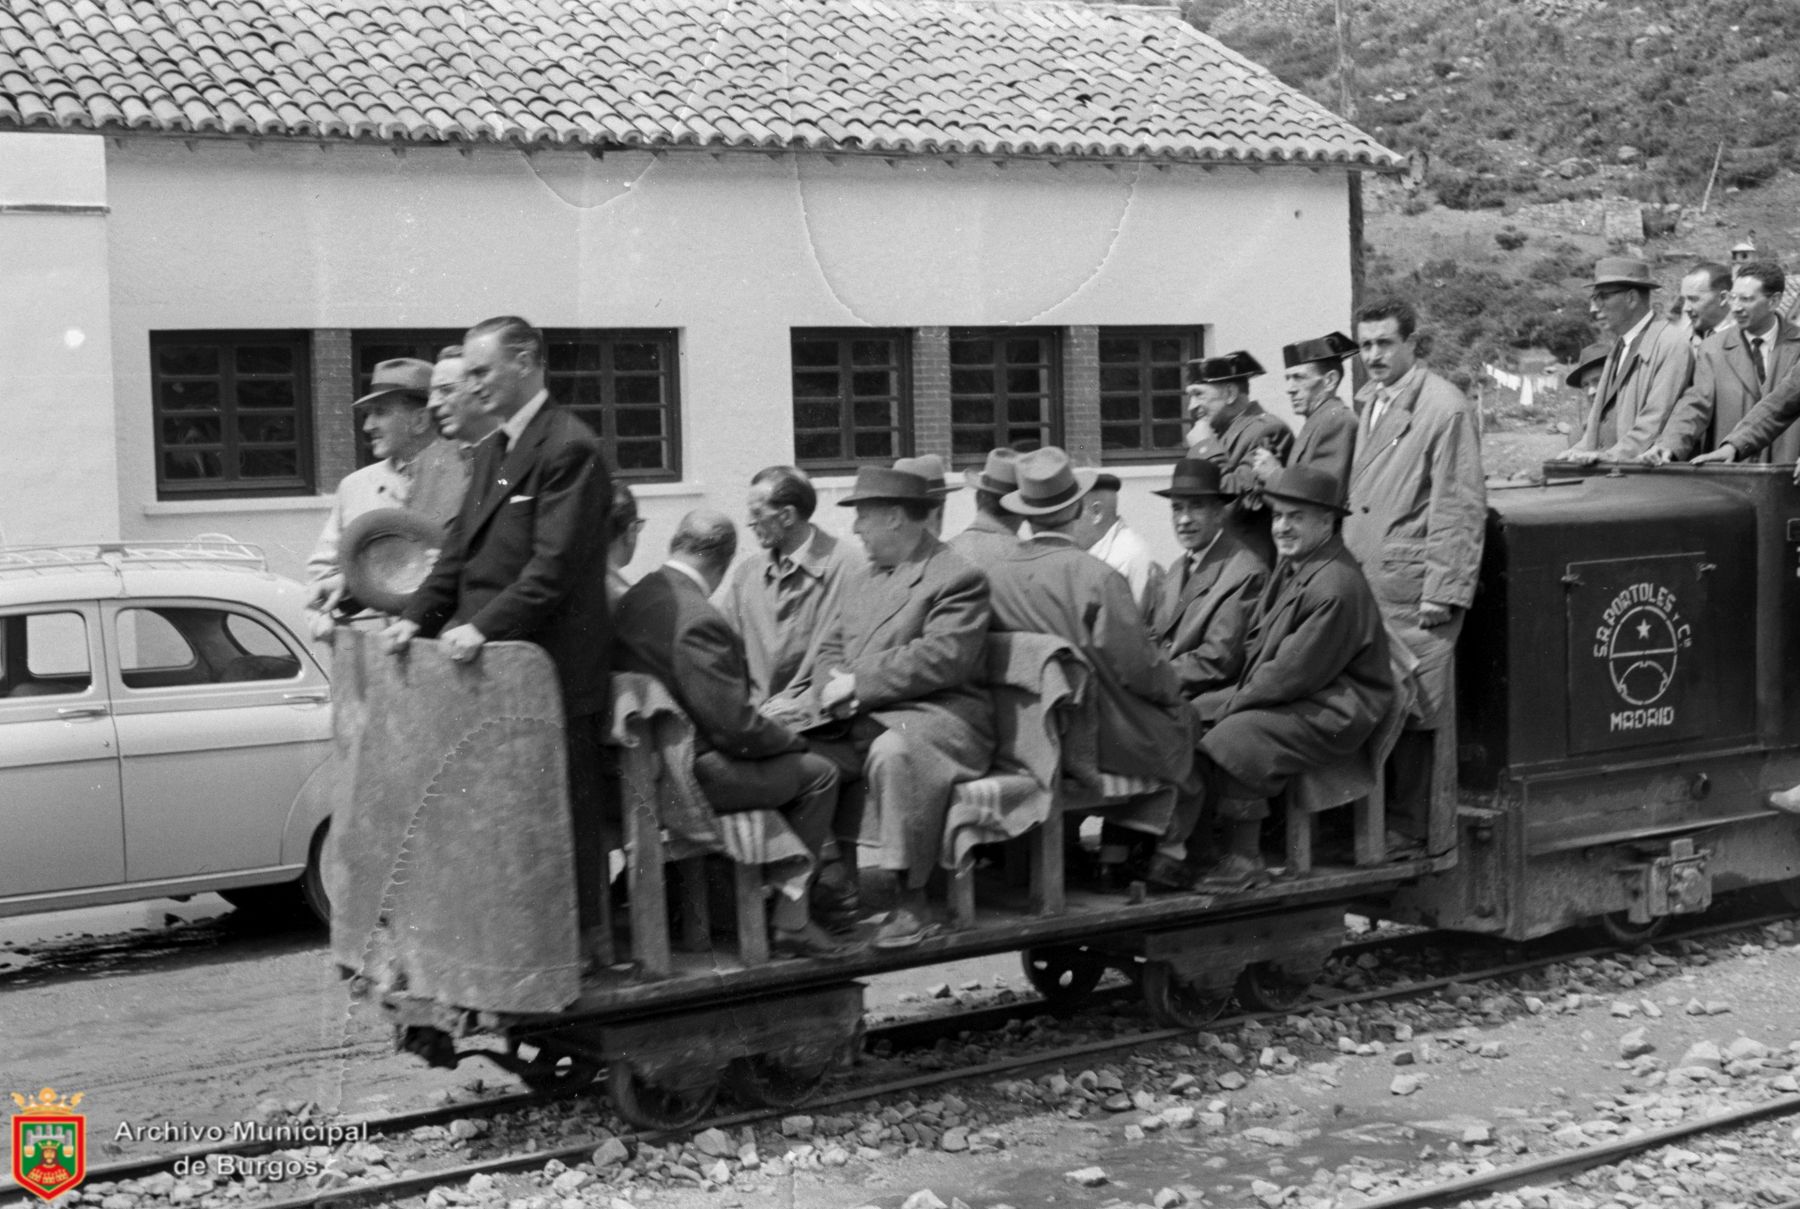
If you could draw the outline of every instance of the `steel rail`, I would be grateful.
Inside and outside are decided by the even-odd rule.
[[[1702,1134],[1723,1130],[1765,1118],[1785,1116],[1800,1112],[1800,1094],[1741,1108],[1679,1125],[1617,1139],[1589,1148],[1543,1157],[1435,1185],[1359,1203],[1358,1209],[1426,1209],[1494,1191],[1546,1175],[1571,1174],[1603,1166],[1635,1154]],[[1787,1203],[1800,1209],[1800,1200]]]
[[[1196,1029],[1179,1026],[1124,1034],[1051,1050],[1032,1051],[985,1063],[842,1089],[779,1109],[757,1109],[710,1118],[678,1130],[617,1134],[625,1143],[653,1143],[710,1128],[734,1127],[777,1119],[798,1112],[1061,1062],[1091,1055],[1192,1037]],[[442,1184],[461,1182],[475,1174],[508,1172],[538,1167],[552,1159],[582,1159],[604,1139],[595,1138],[558,1148],[515,1153],[385,1181],[326,1190],[290,1200],[255,1202],[257,1209],[303,1209],[407,1195]],[[1309,1001],[1285,1011],[1244,1012],[1215,1019],[1206,1026],[1209,1030],[1368,1002],[1400,1000],[1463,983],[1489,981],[1560,963],[1615,954],[1628,946],[1608,945],[1541,957],[1394,986]],[[344,1124],[367,1124],[373,1136],[466,1117],[485,1117],[502,1111],[595,1093],[594,1084],[551,1093],[524,1093],[406,1112]],[[199,1148],[143,1160],[130,1160],[89,1169],[87,1182],[111,1182],[168,1169],[178,1160],[218,1154],[261,1154],[287,1148],[276,1142],[252,1142],[229,1147]],[[868,1030],[865,1040],[879,1040],[884,1028],[915,1030],[930,1023],[944,1026],[945,1031],[967,1031],[966,1017],[1001,1014],[1010,1019],[1032,1011],[1049,1015],[1048,1005],[1036,999],[923,1021],[908,1020]],[[1653,943],[1666,943],[1750,929],[1794,918],[1794,912],[1778,912],[1659,936]],[[1387,940],[1404,944],[1447,933],[1406,933]],[[1360,948],[1383,948],[1380,941],[1362,941]]]

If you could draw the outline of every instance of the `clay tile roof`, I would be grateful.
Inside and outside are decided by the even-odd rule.
[[[558,146],[680,146],[1263,163],[1330,163],[1393,169],[1402,161],[1358,129],[1163,9],[1045,0],[357,0],[7,0],[0,7],[0,128],[52,128]]]

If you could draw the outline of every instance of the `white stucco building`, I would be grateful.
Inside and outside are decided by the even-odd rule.
[[[798,461],[831,493],[861,462],[936,451],[969,465],[995,443],[1053,441],[1125,478],[1127,517],[1169,553],[1163,509],[1148,493],[1178,454],[1181,360],[1240,347],[1278,368],[1280,345],[1347,326],[1351,306],[1357,171],[1394,169],[1396,156],[1164,10],[996,0],[482,0],[336,5],[297,0],[11,1],[0,13],[0,358],[7,439],[0,443],[0,536],[12,544],[223,533],[264,546],[276,568],[298,575],[338,479],[358,463],[350,403],[375,360],[431,352],[489,314],[520,313],[550,333],[552,391],[598,427],[649,518],[637,569],[654,563],[678,514],[705,498],[735,514],[754,470]],[[1257,397],[1286,412],[1273,374]]]

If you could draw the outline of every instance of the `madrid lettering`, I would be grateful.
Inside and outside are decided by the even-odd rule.
[[[1673,726],[1677,717],[1674,705],[1657,705],[1671,688],[1682,652],[1692,647],[1693,630],[1680,614],[1676,594],[1664,586],[1641,581],[1623,588],[1608,604],[1595,631],[1592,656],[1604,660],[1611,683],[1622,701],[1631,708],[1609,712],[1609,730],[1615,733]]]

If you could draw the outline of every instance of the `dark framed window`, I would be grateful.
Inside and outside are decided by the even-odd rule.
[[[949,339],[951,427],[953,462],[958,465],[978,465],[990,449],[1006,445],[1022,452],[1062,442],[1063,428],[1059,333],[1053,329],[951,329]]]
[[[910,379],[910,340],[907,332],[864,329],[796,329],[790,336],[795,455],[796,466],[813,471],[851,470],[860,465],[885,465],[912,453],[912,413]]]
[[[383,361],[402,358],[413,358],[433,363],[442,347],[461,343],[464,329],[418,329],[412,330],[379,329],[352,332],[352,351],[353,399],[367,394],[374,367]],[[355,435],[356,464],[359,468],[370,464],[374,459],[368,436],[362,429],[362,413],[353,413],[350,419]]]
[[[292,495],[312,493],[315,484],[311,432],[310,334],[286,331],[185,331],[150,333],[150,353],[158,498],[171,499],[212,496]]]
[[[1166,460],[1184,453],[1183,412],[1184,404],[1183,363],[1203,355],[1202,329],[1191,327],[1158,327],[1124,328],[1101,327],[1098,332],[1099,403],[1102,459],[1106,461]]]
[[[601,330],[546,329],[547,385],[550,395],[582,417],[600,435],[614,471],[627,480],[670,480],[680,478],[679,395],[677,332],[673,329],[635,329]]]
[[[679,478],[679,394],[677,333],[672,329],[546,329],[546,386],[552,399],[572,409],[600,435],[613,471],[630,480],[666,480]],[[362,330],[352,336],[356,396],[366,393],[374,366],[384,360],[408,356],[433,361],[444,346],[462,343],[464,329]],[[358,425],[359,466],[368,462],[367,441]]]

